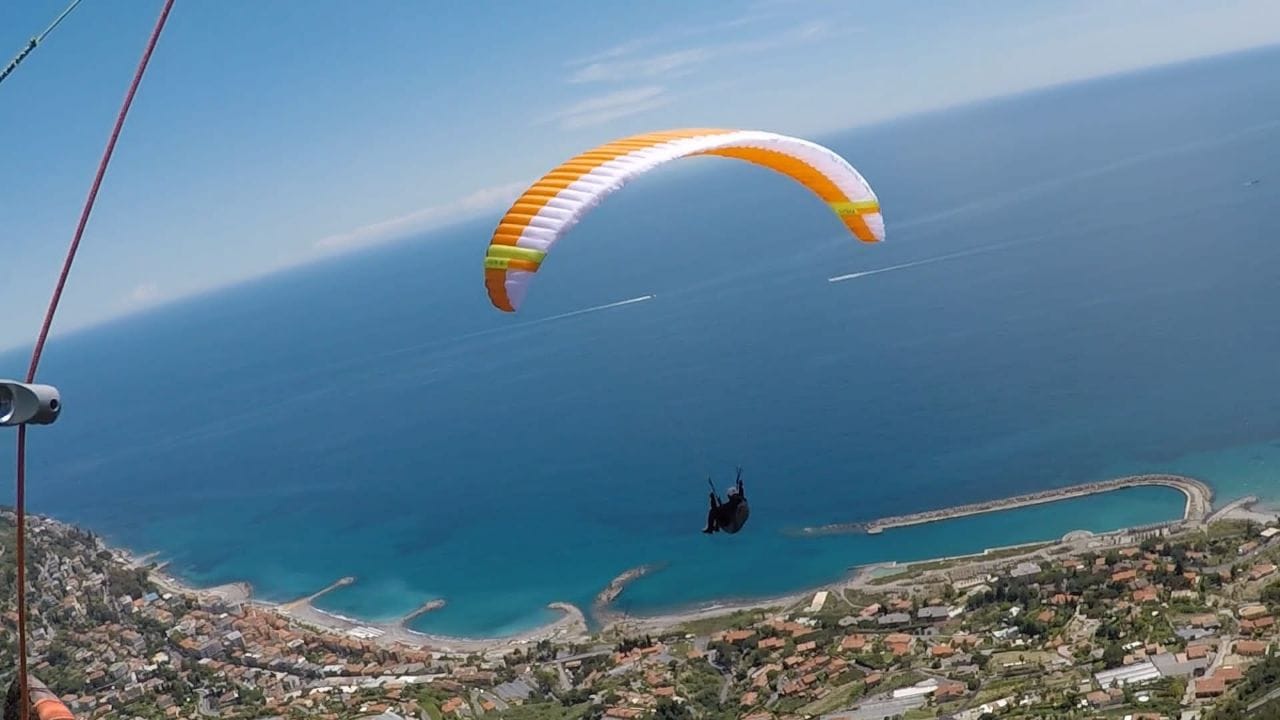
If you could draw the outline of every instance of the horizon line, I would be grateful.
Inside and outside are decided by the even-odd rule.
[[[278,277],[320,267],[326,264],[384,251],[480,220],[494,208],[462,214],[418,233],[355,247],[348,250],[304,258],[297,261],[247,274],[234,280],[201,288],[148,305],[87,323],[51,332],[49,339],[61,339],[109,327],[120,322],[141,317],[177,305],[200,300]],[[1280,51],[1280,40],[1235,49],[1224,52],[1192,56],[1171,61],[1135,67],[1049,83],[992,95],[985,95],[947,104],[905,112],[889,117],[813,133],[818,138],[887,127],[894,124],[1018,99],[1027,96],[1174,69],[1179,67],[1223,60],[1247,54]],[[35,337],[12,345],[0,347],[0,357],[32,348]]]

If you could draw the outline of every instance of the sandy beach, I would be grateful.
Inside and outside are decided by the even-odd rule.
[[[204,588],[193,586],[164,571],[165,563],[154,564],[159,553],[136,554],[124,549],[111,549],[112,553],[126,566],[137,568],[151,567],[149,578],[163,591],[209,601],[218,601],[229,606],[248,604],[256,608],[278,614],[290,620],[322,632],[337,633],[388,646],[398,644],[440,652],[481,652],[532,644],[542,640],[568,642],[588,639],[589,633],[586,617],[578,607],[568,603],[551,602],[547,607],[560,613],[560,617],[546,625],[509,636],[486,638],[466,638],[424,633],[407,628],[407,623],[417,617],[443,606],[445,601],[441,599],[428,601],[401,619],[391,622],[366,622],[321,610],[313,605],[313,601],[327,593],[356,582],[355,577],[344,577],[315,593],[289,602],[277,603],[253,599],[252,587],[248,583],[238,582]]]
[[[245,604],[276,614],[317,631],[339,634],[384,646],[402,645],[443,653],[498,652],[547,640],[559,642],[588,642],[593,634],[583,611],[571,603],[553,602],[547,606],[561,615],[552,623],[508,636],[482,638],[449,636],[419,632],[406,626],[409,621],[444,604],[444,600],[431,600],[400,619],[387,622],[367,622],[318,609],[312,602],[327,593],[356,582],[355,578],[342,578],[317,592],[283,604],[253,599],[251,585],[241,582],[206,588],[193,587],[155,567],[150,577],[163,590],[207,600],[218,600],[228,605]],[[869,588],[877,570],[898,567],[898,563],[879,563],[858,568],[840,580],[811,588],[764,598],[718,601],[652,615],[620,614],[612,605],[628,584],[660,568],[654,565],[629,569],[610,582],[597,596],[592,611],[598,623],[600,635],[666,632],[690,623],[750,610],[780,612],[808,603],[818,591],[830,592],[827,603],[845,603],[851,612],[858,610],[845,597],[844,590]],[[137,567],[145,567],[154,555],[136,556],[117,550],[118,555]]]
[[[508,636],[481,638],[447,636],[416,631],[406,626],[409,621],[444,604],[444,600],[432,600],[400,619],[388,622],[367,622],[318,609],[312,602],[326,593],[356,582],[356,578],[342,578],[316,593],[285,603],[277,603],[252,599],[251,585],[241,582],[206,588],[193,587],[158,568],[153,568],[149,577],[164,591],[223,602],[228,605],[245,604],[273,613],[318,631],[340,634],[385,646],[402,645],[446,653],[488,652],[534,644],[542,640],[561,642],[581,642],[589,640],[591,636],[586,616],[581,609],[570,603],[552,602],[547,607],[561,614],[552,623]],[[600,592],[596,612],[602,615],[602,631],[652,632],[673,629],[686,623],[750,609],[785,608],[808,600],[815,591],[810,590],[757,600],[714,603],[692,609],[651,616],[624,616],[609,607],[627,585],[654,570],[655,565],[625,571]],[[134,567],[146,567],[156,554],[135,556],[125,551],[116,551],[119,556]]]
[[[898,567],[896,562],[884,562],[857,567],[844,577],[836,581],[809,588],[763,598],[714,601],[687,608],[651,615],[622,614],[609,607],[596,608],[596,616],[602,620],[602,633],[636,633],[669,631],[693,622],[711,619],[745,611],[755,611],[780,613],[809,603],[817,593],[825,591],[829,594],[824,607],[830,607],[833,603],[846,605],[850,612],[862,609],[852,605],[844,594],[846,590],[856,590],[870,587],[870,582],[880,570]],[[644,574],[628,575],[629,571],[611,583],[606,591],[614,590],[615,599],[627,582],[631,582]]]
[[[464,638],[424,633],[407,628],[403,620],[380,623],[367,623],[318,609],[309,602],[296,602],[285,605],[254,603],[299,623],[323,631],[338,632],[382,645],[403,645],[441,652],[480,652],[532,644],[542,640],[565,642],[586,640],[588,636],[586,619],[580,609],[568,603],[550,603],[547,607],[561,613],[561,617],[552,623],[526,632],[503,637],[487,638]]]
[[[809,600],[816,591],[806,591],[756,600],[717,602],[686,610],[650,616],[629,615],[615,617],[603,628],[603,632],[629,634],[668,631],[696,621],[710,619],[748,610],[771,611],[781,611]]]
[[[1230,504],[1214,514],[1215,518],[1235,520],[1242,520],[1265,524],[1280,518],[1280,509],[1262,505],[1257,497],[1249,496]]]
[[[217,601],[230,605],[241,604],[249,601],[252,596],[252,586],[246,582],[236,582],[204,588],[194,587],[165,572],[168,562],[154,564],[149,573],[149,578],[162,590],[170,593]],[[112,553],[128,567],[143,568],[153,565],[153,561],[160,554],[155,552],[136,555],[125,549],[111,549]]]

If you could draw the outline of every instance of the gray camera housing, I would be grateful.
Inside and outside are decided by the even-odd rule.
[[[59,417],[62,406],[59,391],[54,386],[24,383],[10,380],[0,380],[0,426],[14,426],[28,424],[46,425],[51,424]]]

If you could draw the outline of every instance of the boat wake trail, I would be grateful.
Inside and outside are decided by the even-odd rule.
[[[1022,244],[1022,241],[993,244],[946,254],[891,266],[841,275],[829,278],[827,282],[834,283],[855,279],[872,275],[911,268],[959,258],[992,252],[1016,245]]]
[[[650,294],[629,299],[595,306],[542,318],[524,323],[519,325],[529,325],[547,322],[615,308],[642,302],[654,299],[655,295]]]

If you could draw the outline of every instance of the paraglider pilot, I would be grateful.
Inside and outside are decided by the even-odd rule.
[[[736,486],[729,489],[727,499],[722,503],[718,497],[713,484],[710,494],[710,508],[708,514],[707,525],[702,532],[708,534],[721,531],[731,534],[737,533],[743,526],[749,517],[749,507],[743,491],[742,470],[740,466],[737,470]]]

